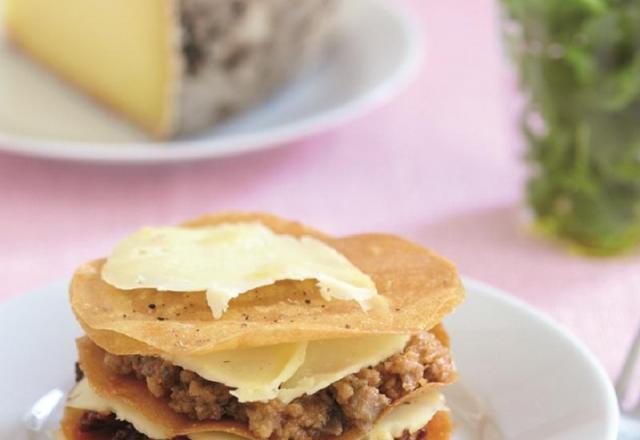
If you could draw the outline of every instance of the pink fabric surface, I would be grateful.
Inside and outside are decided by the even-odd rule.
[[[388,231],[407,235],[456,261],[462,273],[493,284],[549,313],[585,341],[613,376],[617,373],[640,314],[640,259],[636,256],[602,260],[579,257],[526,234],[521,219],[524,169],[514,125],[516,102],[514,83],[503,58],[496,28],[495,10],[490,0],[431,2],[407,0],[424,26],[428,42],[428,60],[417,81],[390,105],[340,129],[277,150],[224,160],[171,166],[129,167],[83,165],[0,156],[0,300],[14,296],[70,274],[80,262],[106,254],[117,240],[142,225],[171,223],[210,211],[233,209],[265,210],[304,221],[335,234],[368,231]]]

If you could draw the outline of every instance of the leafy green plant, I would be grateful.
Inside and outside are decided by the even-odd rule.
[[[523,128],[528,141],[528,157],[534,168],[528,184],[528,199],[542,229],[556,236],[570,240],[586,252],[597,254],[614,254],[633,248],[640,240],[640,0],[502,0],[505,17],[504,30],[508,48],[519,69],[522,86],[527,94],[528,102],[523,121]]]

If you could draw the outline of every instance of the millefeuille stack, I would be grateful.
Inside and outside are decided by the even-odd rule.
[[[145,228],[121,242],[108,259],[86,263],[77,270],[70,288],[71,306],[86,335],[77,341],[79,356],[78,383],[69,396],[58,437],[67,440],[137,440],[141,439],[242,440],[320,440],[324,439],[427,440],[450,438],[451,417],[440,389],[457,378],[441,319],[463,301],[463,289],[453,264],[417,245],[394,236],[373,234],[334,238],[297,223],[262,214],[225,214],[201,218],[179,227]]]

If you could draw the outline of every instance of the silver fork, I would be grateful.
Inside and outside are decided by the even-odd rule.
[[[631,391],[631,387],[633,382],[634,372],[639,370],[640,364],[640,328],[635,336],[619,377],[615,385],[616,392],[621,415],[620,424],[620,430],[618,440],[640,440],[640,400],[634,403],[627,404],[627,400]]]

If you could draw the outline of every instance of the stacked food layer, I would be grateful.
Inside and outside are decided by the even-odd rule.
[[[79,363],[78,382],[69,397],[59,436],[67,440],[180,439],[204,440],[265,439],[448,439],[451,431],[450,415],[440,389],[457,378],[447,336],[439,322],[463,300],[463,290],[453,264],[410,242],[389,235],[361,235],[335,239],[305,226],[263,214],[227,214],[202,218],[179,227],[143,229],[120,243],[109,258],[80,266],[71,285],[70,298],[74,313],[87,335],[78,341]]]

